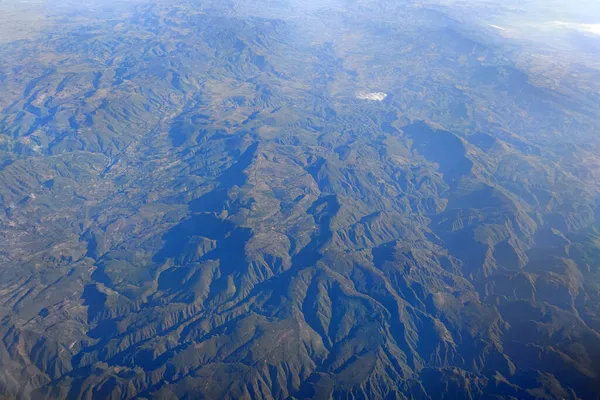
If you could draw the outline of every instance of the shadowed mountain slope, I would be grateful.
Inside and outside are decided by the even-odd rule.
[[[498,399],[594,399],[600,388],[600,164],[598,140],[599,102],[568,78],[558,88],[541,84],[535,68],[523,68],[514,41],[464,23],[438,9],[397,1],[233,1],[224,2],[120,2],[48,5],[42,25],[27,38],[0,43],[0,357],[0,393],[9,398],[38,399],[240,399]]]

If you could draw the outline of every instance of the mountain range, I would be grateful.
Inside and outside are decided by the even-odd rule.
[[[63,0],[45,3],[0,4],[5,12],[0,55],[0,393],[6,398],[41,399],[598,399],[600,390],[600,106],[599,35],[570,31],[577,57],[557,45],[508,33],[480,19],[487,12],[433,2],[378,0],[224,0],[94,1],[84,4]]]

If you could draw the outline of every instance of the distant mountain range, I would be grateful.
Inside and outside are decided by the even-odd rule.
[[[580,58],[508,34],[455,8],[418,2],[382,0],[110,1],[33,5],[26,24],[7,23],[0,51],[0,393],[7,398],[41,399],[599,399],[600,390],[600,92],[594,90],[600,71],[583,49]],[[4,4],[6,21],[25,15],[24,5]]]

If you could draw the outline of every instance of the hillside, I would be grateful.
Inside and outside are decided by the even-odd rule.
[[[600,389],[600,94],[591,88],[600,72],[583,49],[579,60],[549,48],[530,53],[524,41],[471,22],[445,7],[406,1],[370,0],[293,1],[289,0],[149,1],[36,4],[26,29],[12,23],[0,48],[0,393],[7,398],[32,399],[510,399],[596,399]],[[2,18],[24,15],[20,8]],[[584,36],[599,45],[600,37]]]

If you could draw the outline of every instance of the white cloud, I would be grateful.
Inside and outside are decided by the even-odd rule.
[[[359,99],[373,101],[383,101],[387,96],[387,94],[383,92],[374,92],[368,93],[364,92],[360,92],[355,96]]]
[[[600,36],[600,24],[584,24],[574,23],[559,21],[553,21],[552,24],[555,25],[567,28],[576,30],[582,32],[595,34]]]
[[[490,24],[489,26],[496,29],[503,31],[507,31],[507,29],[497,25]]]

